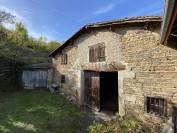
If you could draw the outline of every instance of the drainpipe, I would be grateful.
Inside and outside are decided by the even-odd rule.
[[[175,5],[176,0],[166,0],[165,3],[165,9],[163,21],[161,29],[161,40],[160,40],[162,44],[166,43],[168,35],[168,32],[170,31],[168,31],[170,23],[171,23],[171,20],[173,12]]]

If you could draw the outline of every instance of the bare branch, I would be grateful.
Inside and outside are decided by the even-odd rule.
[[[0,11],[0,24],[5,23],[14,23],[15,19],[15,18],[16,17],[11,14],[4,11]]]

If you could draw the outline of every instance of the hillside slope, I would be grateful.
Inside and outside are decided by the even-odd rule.
[[[22,46],[15,45],[11,43],[9,43],[5,41],[1,42],[0,43],[0,58],[11,59],[20,61],[25,63],[26,64],[30,64],[43,63],[47,63],[51,62],[51,58],[48,57],[48,55],[50,51],[45,50],[41,48],[42,49],[35,49]]]

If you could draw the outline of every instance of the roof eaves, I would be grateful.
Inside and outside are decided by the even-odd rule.
[[[79,30],[72,36],[62,45],[50,53],[49,56],[50,57],[54,56],[59,50],[64,48],[66,45],[67,44],[74,38],[82,31],[86,29],[87,29],[87,25],[84,26]]]
[[[165,7],[164,15],[163,20],[163,21],[161,29],[161,40],[160,40],[162,44],[166,43],[167,38],[167,34],[169,26],[171,22],[173,12],[175,5],[176,0],[166,0]]]
[[[94,28],[108,26],[121,24],[132,23],[143,22],[147,22],[152,21],[150,22],[157,21],[161,22],[162,21],[162,17],[160,16],[139,16],[141,17],[136,17],[121,19],[110,21],[101,22],[93,23],[88,24],[84,26],[72,36],[61,46],[49,54],[50,57],[52,57],[56,55],[56,53],[65,47],[66,47],[67,44],[74,38],[75,38],[81,34],[79,33],[83,33],[81,32],[89,28]]]

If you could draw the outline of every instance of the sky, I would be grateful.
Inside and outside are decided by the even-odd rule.
[[[110,20],[122,18],[127,17],[142,16],[155,15],[162,16],[164,11],[164,0],[0,0],[0,10],[4,10],[16,16],[16,19],[24,23],[28,30],[30,36],[37,38],[41,36],[46,36],[50,42],[52,40],[57,41],[65,41],[70,37],[84,25],[90,23]],[[8,24],[7,27],[12,28],[13,26]]]

